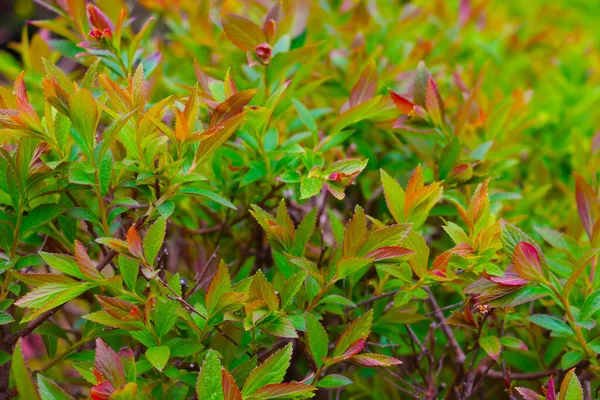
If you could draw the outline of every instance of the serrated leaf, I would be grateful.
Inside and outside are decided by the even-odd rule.
[[[498,360],[501,350],[501,343],[497,336],[483,336],[479,338],[479,344],[484,350],[493,360]]]
[[[226,293],[231,291],[231,282],[229,272],[227,267],[223,260],[221,261],[218,267],[217,271],[212,279],[206,292],[206,299],[205,301],[208,312],[211,313],[215,308],[220,298]]]
[[[373,315],[373,310],[371,309],[354,321],[347,327],[339,338],[334,349],[333,354],[333,358],[340,356],[355,342],[360,339],[365,339],[369,336],[370,332]]]
[[[402,364],[402,362],[398,359],[380,354],[366,353],[361,354],[353,356],[350,360],[355,363],[362,366],[369,367],[388,367],[394,365]]]
[[[144,252],[146,259],[150,265],[153,265],[157,255],[159,251],[162,246],[164,240],[166,229],[166,217],[159,217],[154,223],[147,231],[143,241]]]
[[[232,375],[228,371],[223,368],[221,371],[222,375],[222,383],[224,398],[224,400],[242,400],[242,396],[241,392],[237,386],[235,381]]]
[[[40,252],[40,255],[45,262],[51,267],[55,269],[68,275],[70,275],[80,279],[85,279],[85,276],[81,272],[75,258],[67,255],[62,254],[48,253],[44,252]]]
[[[37,379],[38,390],[42,400],[71,400],[74,398],[69,395],[54,382],[46,378],[40,374],[38,374]]]
[[[276,352],[250,373],[244,384],[242,391],[242,395],[245,397],[251,395],[259,389],[267,385],[281,383],[290,364],[292,353],[292,346],[289,342],[284,348]]]
[[[55,218],[62,214],[67,210],[65,206],[56,204],[45,204],[37,207],[30,211],[28,215],[24,216],[23,219],[20,233],[22,235],[51,221]]]
[[[326,376],[317,382],[317,387],[324,388],[337,388],[349,385],[353,383],[353,381],[342,375],[332,374]]]
[[[216,400],[220,400],[224,398],[224,391],[221,370],[221,363],[217,356],[217,353],[213,350],[209,350],[207,354],[201,369],[196,386],[196,391],[199,399]]]
[[[275,291],[264,275],[261,270],[258,270],[254,276],[248,294],[250,301],[260,300],[265,302],[271,311],[277,311],[279,307],[279,298],[275,292]]]
[[[310,352],[318,368],[320,368],[323,364],[323,357],[326,357],[328,353],[329,343],[329,339],[327,333],[319,321],[312,314],[308,313],[306,315],[306,331]]]
[[[32,378],[25,362],[22,350],[21,338],[16,345],[12,358],[11,373],[15,380],[16,385],[20,398],[25,399],[41,399],[37,391]]]
[[[316,390],[315,387],[302,383],[292,382],[294,383],[289,383],[269,384],[259,389],[252,394],[252,398],[263,399],[297,398],[302,398],[311,397],[312,392]]]
[[[103,340],[98,338],[96,341],[96,352],[94,364],[95,368],[101,373],[103,377],[111,383],[115,387],[122,387],[125,383],[125,376],[122,363],[116,352],[106,344]]]
[[[560,387],[560,391],[559,400],[579,400],[583,399],[583,390],[581,385],[575,373],[575,368],[569,370],[563,379]]]

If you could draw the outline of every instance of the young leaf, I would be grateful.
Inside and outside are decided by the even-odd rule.
[[[85,89],[80,89],[72,95],[69,101],[69,115],[73,124],[73,127],[77,134],[76,139],[80,145],[85,146],[81,149],[88,152],[88,157],[94,145],[96,129],[98,122],[98,111],[96,101],[89,90]]]
[[[253,398],[264,399],[294,398],[304,398],[309,397],[316,388],[307,384],[294,382],[292,383],[269,384],[259,389],[253,393]]]
[[[242,400],[242,394],[237,386],[235,381],[232,375],[228,371],[223,368],[221,371],[222,375],[222,383],[224,398],[224,400]]]
[[[253,22],[246,18],[232,13],[227,13],[222,18],[221,22],[226,33],[230,40],[239,48],[244,51],[253,50],[258,45],[267,41],[265,36],[261,28]]]
[[[347,327],[339,338],[333,352],[333,357],[341,356],[353,343],[360,339],[365,339],[369,336],[373,315],[373,310],[371,309],[354,321]]]
[[[592,189],[581,175],[577,174],[574,174],[576,183],[575,189],[577,209],[581,221],[589,238],[592,239],[592,232],[594,225],[598,219],[599,213],[600,215],[598,201],[596,196]]]
[[[541,264],[540,257],[535,247],[526,242],[519,242],[515,247],[512,259],[516,272],[523,278],[527,280],[540,281],[545,281],[544,272]]]
[[[224,294],[232,291],[230,277],[228,269],[224,261],[221,261],[215,274],[207,290],[205,304],[206,302],[206,307],[209,313],[212,313],[216,306],[219,301]]]
[[[116,352],[106,344],[103,340],[98,338],[96,341],[96,345],[95,368],[101,373],[103,377],[111,383],[115,388],[119,388],[125,384],[125,376],[122,363]]]
[[[379,354],[366,353],[362,354],[353,356],[350,360],[355,363],[362,366],[369,367],[388,367],[393,365],[397,365],[402,363],[401,361],[395,358]]]

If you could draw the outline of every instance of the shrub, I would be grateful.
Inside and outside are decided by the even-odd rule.
[[[600,234],[597,171],[596,101],[597,59],[582,59],[595,36],[588,26],[599,7],[593,4],[464,1],[398,5],[394,2],[289,1],[231,2],[142,0],[129,11],[122,1],[38,0],[56,16],[24,28],[21,42],[0,53],[0,72],[10,85],[0,88],[0,274],[0,400],[16,396],[21,399],[116,399],[427,398],[590,398],[596,386],[600,345],[595,324],[600,305],[600,279],[596,271]],[[569,36],[568,48],[556,39]]]

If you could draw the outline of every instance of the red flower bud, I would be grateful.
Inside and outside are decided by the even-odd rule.
[[[267,43],[263,43],[258,45],[255,47],[255,53],[259,59],[263,64],[269,64],[270,60],[272,56],[272,47]]]

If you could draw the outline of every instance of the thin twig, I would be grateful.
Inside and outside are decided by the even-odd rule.
[[[454,360],[455,364],[462,366],[466,358],[465,354],[456,340],[453,333],[451,329],[447,324],[444,316],[432,292],[429,287],[424,287],[424,290],[428,293],[429,301],[431,305],[434,310],[435,315],[440,322],[440,326],[449,343],[455,354],[455,358]]]

